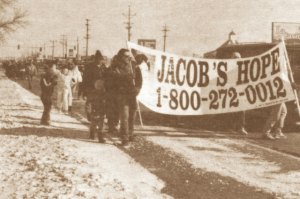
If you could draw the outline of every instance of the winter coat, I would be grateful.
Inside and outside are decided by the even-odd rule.
[[[83,76],[82,88],[84,93],[87,93],[96,89],[95,86],[96,81],[100,79],[104,81],[105,79],[106,67],[103,63],[100,67],[95,64],[96,63],[92,63],[87,65],[84,71]]]
[[[54,88],[57,84],[57,75],[55,73],[51,72],[47,72],[41,76],[40,84],[41,88],[41,94],[42,96],[46,96],[51,97],[53,93],[54,89]]]
[[[72,77],[72,76],[68,74],[69,75],[65,75],[61,73],[58,74],[57,88],[60,90],[71,90],[71,85],[74,84],[75,80]]]
[[[141,71],[137,64],[133,61],[128,64],[120,62],[118,62],[117,66],[114,67],[114,75],[116,79],[117,85],[116,84],[117,90],[117,92],[122,95],[124,95],[137,96],[142,86],[142,76]]]

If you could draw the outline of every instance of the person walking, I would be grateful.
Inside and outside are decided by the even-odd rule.
[[[115,80],[117,83],[117,96],[120,118],[120,130],[122,142],[123,145],[127,145],[129,142],[134,140],[134,126],[135,116],[137,108],[137,100],[136,98],[141,88],[142,84],[142,76],[141,71],[136,62],[132,61],[129,50],[125,49],[120,49],[116,56],[118,60],[114,68],[114,72]]]
[[[263,129],[263,138],[271,140],[283,138],[287,138],[288,137],[284,134],[283,134],[282,130],[284,127],[285,121],[288,111],[287,112],[287,107],[285,103],[280,103],[282,104],[279,104],[271,106],[270,112]],[[300,90],[300,85],[299,85],[294,82],[291,83],[292,88],[296,90],[298,93]]]
[[[263,130],[263,138],[269,139],[271,140],[283,138],[286,138],[286,135],[283,134],[282,130],[284,126],[285,119],[287,114],[287,108],[285,103],[280,103],[282,104],[279,104],[272,106],[268,117],[264,127]],[[273,137],[272,133],[273,131],[274,135]]]
[[[93,62],[87,65],[83,75],[83,92],[87,99],[86,102],[86,107],[89,107],[88,114],[88,118],[90,121],[90,139],[94,139],[96,133],[98,136],[98,141],[103,144],[105,141],[103,133],[103,129],[105,112],[105,89],[104,85],[106,66],[104,62],[104,58],[99,50],[97,50],[94,58]]]
[[[72,96],[76,97],[77,96],[78,96],[78,87],[79,83],[83,82],[82,81],[82,77],[81,73],[78,68],[77,64],[72,60],[70,60],[69,63],[69,75],[73,78],[75,82],[73,83],[71,88],[72,92]],[[76,92],[77,95],[75,95]]]
[[[105,82],[106,94],[106,113],[108,128],[108,133],[112,135],[116,135],[118,134],[119,116],[118,93],[118,83],[116,80],[117,78],[115,72],[119,62],[120,58],[116,55],[117,56],[114,56],[110,65],[107,69]]]
[[[43,104],[44,108],[44,110],[41,119],[41,124],[44,125],[50,125],[50,119],[51,121],[50,115],[52,104],[52,95],[55,87],[57,83],[56,66],[57,65],[53,64],[48,68],[46,69],[46,73],[41,76],[40,84],[41,88],[41,100]]]
[[[72,84],[76,83],[75,82],[75,80],[70,76],[68,72],[69,72],[68,68],[63,68],[61,73],[58,74],[57,93],[57,107],[61,113],[61,111],[62,111],[66,113],[69,111],[70,113],[72,110],[72,100],[73,100],[71,88]]]
[[[78,85],[78,99],[80,100],[81,97],[84,98],[83,93],[82,82],[79,82]],[[79,68],[78,68],[80,73],[81,73],[82,78],[83,76],[84,67],[83,66],[79,66]]]
[[[26,70],[25,71],[26,77],[28,81],[28,87],[31,91],[32,88],[32,85],[33,77],[37,75],[37,69],[33,62],[33,60],[31,60],[29,65],[26,66]]]

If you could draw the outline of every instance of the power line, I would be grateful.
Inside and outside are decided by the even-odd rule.
[[[86,42],[86,58],[88,55],[88,49],[90,36],[89,33],[89,21],[91,20],[87,19],[86,20],[86,38],[85,36]]]
[[[43,47],[43,55],[46,59],[46,44],[44,42]]]
[[[167,32],[170,31],[167,27],[166,24],[165,24],[162,31],[164,32],[164,36],[163,34],[164,42],[163,49],[164,53],[166,49],[166,44]]]
[[[127,22],[125,22],[126,26],[126,28],[128,31],[128,41],[130,41],[131,37],[131,31],[133,23],[131,22],[131,18],[135,16],[136,16],[136,14],[132,14],[131,11],[131,7],[129,4],[128,9],[128,13],[127,15],[123,13],[124,16],[127,17]]]

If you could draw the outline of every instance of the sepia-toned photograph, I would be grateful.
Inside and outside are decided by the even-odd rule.
[[[300,0],[260,0],[254,1],[240,0],[78,0],[0,0],[0,199],[300,199],[300,53]]]

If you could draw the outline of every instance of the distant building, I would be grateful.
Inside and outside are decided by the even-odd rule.
[[[233,31],[229,33],[229,36],[227,41],[226,41],[220,46],[216,49],[212,51],[205,53],[204,54],[204,58],[226,59],[231,58],[232,53],[235,52],[239,52],[243,58],[255,56],[259,55],[269,50],[274,47],[278,44],[278,41],[274,40],[274,41],[270,43],[264,42],[238,42],[236,39],[236,35]],[[292,42],[285,42],[291,67],[293,71],[294,76],[297,83],[300,83],[300,43]],[[286,33],[286,32],[279,29],[277,30],[283,32],[281,33]]]
[[[207,52],[208,53],[204,53],[204,58],[216,58],[217,54],[217,50],[220,48],[227,46],[233,45],[237,45],[238,44],[237,37],[236,33],[233,31],[231,31],[228,35],[228,39],[220,46],[215,50]]]

